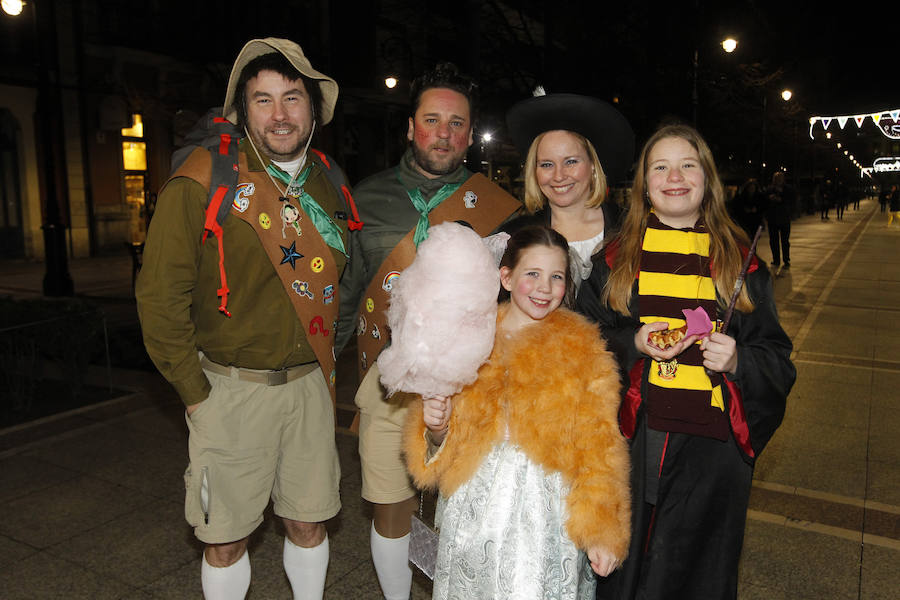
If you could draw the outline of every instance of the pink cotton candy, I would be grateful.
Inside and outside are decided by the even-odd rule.
[[[712,323],[707,313],[703,307],[698,307],[695,309],[683,309],[682,311],[685,316],[687,325],[687,330],[684,337],[696,335],[702,338],[708,337],[713,328]]]
[[[478,368],[487,360],[492,349],[496,325],[497,299],[500,284],[497,263],[491,251],[479,235],[471,229],[456,223],[448,222],[430,228],[428,238],[419,245],[415,259],[393,284],[387,317],[391,338],[390,345],[382,351],[377,361],[382,383],[390,395],[399,390],[427,396],[445,396],[454,394],[476,378]]]

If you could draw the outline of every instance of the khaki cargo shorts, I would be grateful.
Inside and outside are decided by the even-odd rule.
[[[333,517],[340,509],[339,489],[340,469],[334,435],[334,415],[332,401],[320,367],[311,372],[283,385],[272,386],[240,380],[236,374],[229,376],[205,370],[212,387],[209,397],[188,417],[190,463],[185,473],[186,494],[185,515],[197,538],[206,543],[226,543],[246,538],[261,522],[269,500],[273,501],[275,515],[302,522],[321,522]]]
[[[407,403],[416,396],[400,393],[389,399],[384,398],[384,390],[379,381],[380,375],[376,363],[367,372],[357,391],[355,402],[360,411],[359,432],[359,449],[362,471],[362,498],[374,503],[387,504],[400,502],[416,495],[417,491],[413,486],[402,456],[402,442],[403,430],[408,411]]]

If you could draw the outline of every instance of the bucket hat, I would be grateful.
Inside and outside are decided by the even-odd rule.
[[[589,96],[575,94],[560,93],[535,96],[519,101],[508,110],[506,118],[509,135],[520,152],[526,156],[533,139],[545,131],[560,130],[574,131],[588,139],[595,149],[607,179],[611,183],[621,181],[628,173],[633,161],[635,138],[633,130],[625,117],[609,103]]]
[[[233,123],[237,123],[237,110],[235,104],[235,95],[238,80],[244,68],[249,62],[258,57],[267,54],[277,52],[281,54],[303,75],[318,82],[322,97],[322,103],[320,116],[322,125],[329,123],[332,119],[339,92],[338,85],[336,81],[314,69],[298,44],[289,40],[276,38],[266,38],[262,39],[254,39],[246,43],[236,58],[229,78],[223,112],[223,116]]]

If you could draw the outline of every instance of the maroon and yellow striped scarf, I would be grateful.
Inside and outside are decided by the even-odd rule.
[[[643,240],[640,271],[638,280],[639,316],[642,323],[662,321],[669,323],[669,328],[678,328],[685,324],[683,309],[704,308],[714,322],[717,314],[715,285],[710,275],[709,248],[709,234],[702,219],[691,229],[674,229],[661,223],[655,214],[651,213]],[[702,364],[702,357],[698,341],[672,361],[661,363],[653,360],[650,370],[647,395],[645,399],[649,426],[656,430],[686,433],[724,439],[728,438],[728,423],[725,415],[720,374],[708,376]]]

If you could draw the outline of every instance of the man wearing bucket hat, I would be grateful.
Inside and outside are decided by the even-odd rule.
[[[412,263],[418,244],[427,237],[429,226],[448,221],[464,221],[483,237],[493,233],[500,224],[521,207],[520,203],[481,174],[473,174],[463,164],[473,136],[476,107],[476,84],[450,63],[441,63],[412,82],[407,137],[411,144],[397,166],[369,177],[356,186],[354,192],[363,228],[352,235],[353,260],[341,285],[342,308],[340,348],[354,330],[358,349],[358,368],[361,382],[355,400],[359,410],[358,423],[363,497],[374,504],[374,518],[370,533],[371,552],[382,591],[387,600],[409,598],[412,574],[408,562],[411,514],[418,508],[418,498],[401,456],[403,426],[406,420],[408,396],[400,393],[386,399],[375,360],[388,340],[386,310],[393,281]]]
[[[518,102],[508,111],[506,119],[509,135],[525,159],[525,206],[527,213],[503,227],[508,232],[529,224],[544,224],[560,232],[569,243],[576,286],[590,274],[591,258],[616,229],[620,211],[617,205],[608,199],[608,186],[621,182],[630,170],[634,151],[634,134],[626,118],[609,103],[589,96],[562,93],[545,95],[540,87],[534,96]]]
[[[186,404],[190,462],[187,470],[185,516],[205,546],[200,572],[206,598],[244,598],[251,581],[247,537],[258,527],[270,498],[285,530],[283,564],[296,598],[322,598],[329,551],[324,522],[339,512],[339,466],[334,437],[334,336],[338,281],[347,261],[347,214],[344,201],[324,173],[335,166],[309,146],[315,129],[331,121],[338,93],[337,82],[315,70],[294,41],[271,38],[249,41],[238,54],[229,79],[222,116],[244,130],[232,168],[239,173],[230,212],[221,224],[205,214],[208,197],[215,201],[218,183],[211,183],[211,151],[197,147],[162,189],[149,233],[136,293],[146,349],[156,365]]]

